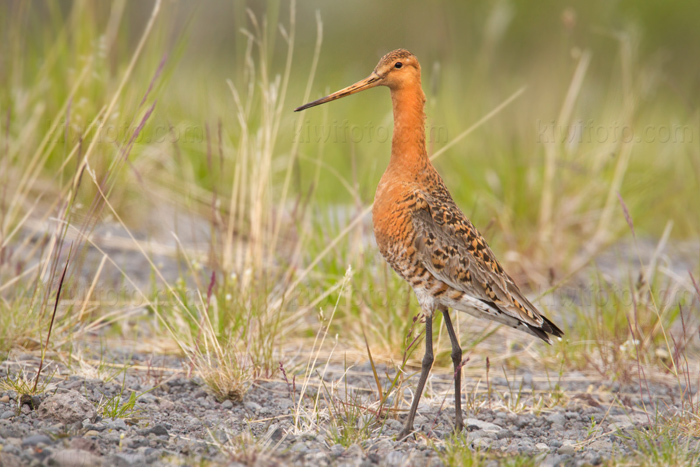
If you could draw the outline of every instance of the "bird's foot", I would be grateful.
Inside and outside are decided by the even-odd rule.
[[[458,420],[455,425],[454,430],[453,430],[455,434],[457,434],[463,431],[464,427],[462,420]]]
[[[397,441],[406,441],[411,434],[413,434],[413,429],[408,427],[404,427],[397,437]]]

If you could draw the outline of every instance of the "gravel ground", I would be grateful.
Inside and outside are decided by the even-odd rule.
[[[189,465],[207,463],[218,465],[257,465],[442,466],[446,439],[451,435],[454,411],[449,388],[452,382],[444,375],[433,376],[416,420],[417,436],[401,443],[395,440],[405,413],[373,426],[366,440],[346,446],[335,443],[329,431],[328,410],[318,411],[318,424],[307,429],[295,428],[293,418],[301,386],[298,378],[294,395],[285,381],[255,382],[241,403],[218,402],[202,385],[182,372],[183,364],[174,357],[132,356],[134,367],[166,367],[173,371],[129,369],[124,380],[122,375],[109,382],[75,376],[61,376],[67,370],[52,364],[56,371],[45,392],[20,406],[14,391],[0,392],[0,464],[4,467],[26,465],[89,466]],[[594,383],[584,374],[570,374],[559,383],[565,395],[560,405],[533,413],[538,395],[552,391],[546,379],[523,373],[516,375],[518,388],[522,382],[521,399],[496,397],[491,411],[486,402],[477,410],[464,398],[467,419],[466,445],[471,449],[489,450],[494,457],[519,454],[535,456],[540,465],[596,465],[614,456],[620,459],[632,451],[627,436],[632,429],[643,429],[650,419],[640,410],[642,399],[637,385],[623,386],[616,383]],[[132,392],[151,391],[138,397],[134,412],[116,420],[103,416],[98,406],[123,391],[123,401]],[[371,389],[375,384],[363,367],[357,367],[346,377],[351,387]],[[37,357],[23,354],[2,365],[11,373],[20,364],[26,368],[36,368]],[[670,407],[673,403],[673,388],[659,384],[650,386],[651,393]],[[492,377],[493,394],[511,394],[506,379]],[[373,393],[351,390],[350,400],[361,402],[377,398]],[[316,390],[310,390],[302,403],[304,414],[310,410]],[[332,393],[343,400],[344,380],[335,380],[340,388]],[[466,393],[474,389],[467,377]],[[329,400],[325,390],[319,400]]]
[[[30,400],[20,400],[14,391],[0,389],[0,466],[46,465],[67,466],[253,465],[444,466],[445,450],[456,444],[451,437],[454,412],[449,372],[433,372],[414,424],[419,433],[409,441],[396,442],[412,394],[406,393],[400,413],[370,427],[366,436],[356,443],[337,444],[333,435],[327,402],[349,401],[366,406],[376,399],[374,381],[368,364],[357,365],[346,374],[342,365],[331,366],[325,388],[320,391],[321,410],[312,411],[316,385],[309,391],[297,407],[303,375],[297,375],[296,392],[283,380],[255,382],[242,402],[217,401],[197,379],[186,374],[187,365],[177,358],[139,354],[134,348],[118,350],[108,345],[111,355],[99,356],[108,362],[124,362],[127,355],[133,364],[123,381],[121,374],[106,383],[103,378],[75,376],[85,373],[53,363],[43,374],[55,373],[44,393]],[[483,373],[465,374],[463,397],[467,429],[464,449],[486,450],[496,466],[504,456],[522,454],[534,458],[538,465],[596,465],[612,458],[624,458],[636,448],[630,439],[633,430],[644,430],[651,421],[642,408],[658,407],[672,412],[680,399],[675,384],[649,383],[640,396],[640,385],[603,381],[596,375],[569,372],[558,382],[563,397],[554,407],[542,407],[541,398],[549,399],[554,388],[547,375],[518,370],[510,381],[492,376],[493,405],[485,403]],[[123,401],[133,392],[140,394],[134,412],[112,420],[99,408],[121,392]],[[37,354],[13,355],[0,366],[0,378],[15,376],[20,367],[33,376],[38,365]],[[621,256],[628,257],[624,249],[598,264],[599,269],[617,274]],[[134,281],[149,268],[135,261],[133,253],[126,253],[121,263],[132,264]],[[468,400],[479,383],[479,403]],[[342,395],[346,380],[357,391]],[[177,278],[177,268],[171,264],[165,271]],[[105,273],[105,283],[117,281],[118,277]],[[369,409],[358,423],[370,423]],[[303,414],[301,423],[294,425],[294,415]],[[406,385],[412,389],[417,381],[415,376]],[[158,260],[169,262],[167,254]],[[689,246],[697,252],[697,242]],[[147,274],[140,279],[147,285]],[[667,260],[672,265],[685,263]]]

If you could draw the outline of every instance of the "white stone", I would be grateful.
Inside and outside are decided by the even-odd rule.
[[[465,426],[475,426],[479,429],[485,431],[485,432],[496,433],[502,430],[502,428],[495,424],[479,420],[478,419],[468,418],[465,422]]]

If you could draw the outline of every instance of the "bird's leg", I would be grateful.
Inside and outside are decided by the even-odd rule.
[[[409,435],[413,430],[413,424],[419,402],[432,365],[434,360],[432,337],[432,314],[425,314],[425,353],[422,362],[421,374],[418,383],[406,423],[398,437],[399,441]]]
[[[463,422],[461,406],[461,377],[462,351],[459,340],[457,337],[452,324],[447,307],[440,305],[439,309],[443,314],[444,320],[451,343],[452,347],[452,351],[451,355],[453,363],[454,369],[455,395],[455,430],[460,432],[463,428]]]

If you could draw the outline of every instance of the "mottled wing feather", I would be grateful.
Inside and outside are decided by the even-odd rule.
[[[557,335],[561,332],[547,320],[545,321],[536,308],[525,298],[512,280],[504,271],[481,235],[456,205],[445,189],[431,195],[422,192],[422,202],[417,204],[417,209],[413,213],[413,224],[415,231],[415,246],[418,261],[435,277],[455,289],[495,307],[503,313],[521,321],[529,327],[542,328],[547,332]]]

